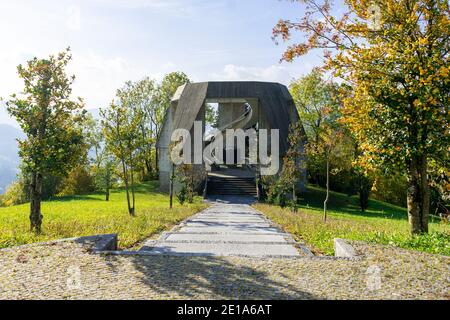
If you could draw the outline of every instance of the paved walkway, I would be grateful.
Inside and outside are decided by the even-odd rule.
[[[188,219],[169,232],[164,233],[158,240],[148,240],[140,250],[156,254],[190,256],[202,255],[209,256],[234,256],[269,257],[295,257],[303,255],[303,251],[297,249],[296,244],[290,235],[282,232],[268,219],[249,205],[249,199],[241,199],[234,197],[226,201],[214,199],[212,206]]]

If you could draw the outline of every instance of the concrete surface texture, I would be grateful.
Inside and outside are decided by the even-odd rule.
[[[290,235],[285,233],[278,228],[269,220],[244,201],[214,201],[212,206],[188,219],[169,232],[164,233],[159,239],[146,242],[140,250],[158,255],[162,254],[166,255],[187,256],[205,255],[210,256],[238,256],[261,257],[299,257],[303,252],[295,247],[300,245],[295,243]]]

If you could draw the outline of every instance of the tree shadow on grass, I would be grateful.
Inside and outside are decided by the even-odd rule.
[[[363,212],[360,209],[357,196],[351,196],[331,191],[328,206],[328,210],[356,216],[375,218],[381,218],[401,220],[407,220],[407,213],[406,208],[402,208],[394,205],[374,200],[369,200],[369,208]],[[325,190],[310,187],[300,198],[300,204],[301,208],[313,209],[316,210],[323,211],[323,202],[325,198]]]
[[[99,197],[100,196],[103,194],[99,193],[98,194],[80,195],[68,196],[54,197],[50,199],[52,202],[65,202],[81,200],[98,201],[103,201],[105,200]]]
[[[140,281],[162,298],[180,297],[189,298],[218,299],[321,299],[312,294],[299,290],[295,283],[291,283],[280,273],[276,281],[267,266],[263,272],[261,262],[258,267],[254,267],[256,259],[236,258],[229,258],[206,256],[149,256],[131,255],[124,258],[130,259],[134,267],[142,276]],[[109,266],[115,269],[114,265],[120,262],[117,256],[106,256]],[[290,263],[287,259],[285,263]],[[235,263],[232,261],[240,261]]]

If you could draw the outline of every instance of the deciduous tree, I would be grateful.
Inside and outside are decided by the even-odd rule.
[[[71,59],[70,50],[68,49],[56,55],[52,55],[47,59],[41,59],[35,58],[27,62],[25,66],[19,64],[18,69],[19,77],[24,80],[24,88],[21,94],[12,96],[7,105],[8,112],[17,120],[26,136],[24,140],[19,140],[20,156],[22,160],[24,170],[31,175],[30,194],[30,217],[31,229],[40,234],[43,216],[41,210],[42,191],[44,176],[49,175],[63,176],[75,166],[81,155],[86,152],[86,145],[83,138],[82,126],[85,118],[82,99],[71,100],[72,84],[75,78],[66,76],[65,68]]]
[[[428,165],[430,160],[440,163],[442,167],[449,167],[449,113],[448,109],[450,81],[449,72],[449,4],[447,0],[345,0],[344,13],[338,15],[331,9],[331,1],[308,0],[300,1],[306,5],[305,13],[300,21],[280,20],[274,29],[274,37],[288,41],[294,32],[299,31],[305,35],[305,41],[289,45],[282,58],[289,62],[315,49],[324,50],[325,66],[347,82],[353,89],[353,94],[344,101],[346,122],[360,142],[360,146],[364,151],[361,163],[366,166],[376,165],[388,169],[400,170],[406,173],[408,181],[407,201],[409,222],[413,234],[428,232],[428,219],[430,203]]]

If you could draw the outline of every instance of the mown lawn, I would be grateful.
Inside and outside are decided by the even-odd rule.
[[[104,199],[104,195],[96,194],[60,198],[42,203],[43,223],[43,232],[39,237],[29,232],[29,204],[0,208],[0,248],[42,241],[64,238],[99,234],[118,233],[120,248],[128,248],[150,236],[167,229],[184,219],[206,207],[200,198],[196,198],[193,204],[179,205],[174,198],[174,209],[169,209],[169,199],[168,195],[156,192],[156,181],[139,185],[136,196],[136,217],[131,217],[127,211],[125,190],[118,189],[112,192],[108,203]]]
[[[301,205],[297,213],[293,213],[290,209],[266,204],[256,204],[255,208],[261,211],[287,231],[307,243],[315,252],[330,255],[334,255],[333,238],[341,238],[385,244],[390,244],[405,248],[446,255],[450,255],[450,224],[440,222],[434,219],[429,224],[429,235],[410,237],[406,209],[376,200],[370,200],[369,209],[362,213],[359,208],[357,196],[349,196],[331,191],[327,222],[323,223],[323,201],[325,197],[325,191],[320,188],[309,186],[307,191],[300,200]]]

